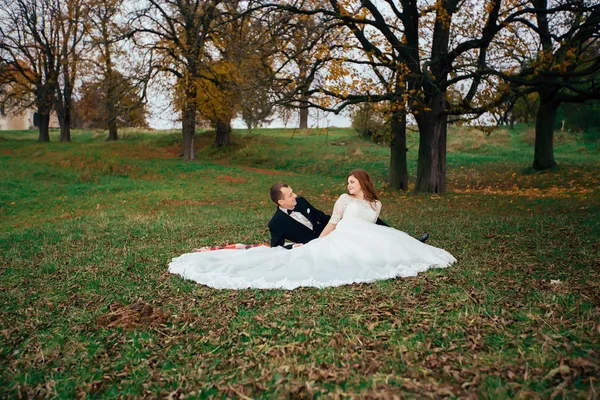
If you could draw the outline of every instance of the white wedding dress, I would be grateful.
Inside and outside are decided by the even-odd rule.
[[[246,250],[219,250],[185,254],[173,259],[169,266],[169,272],[211,287],[221,289],[243,289],[247,288],[270,289],[294,289],[300,287],[315,287],[320,288],[375,281],[393,278],[414,276],[433,267],[447,267],[457,260],[445,250],[422,243],[405,233],[390,227],[375,224],[381,208],[381,202],[374,203],[374,209],[368,201],[356,199],[344,193],[336,202],[330,222],[337,223],[336,229],[328,235],[291,250],[280,247],[257,247]]]

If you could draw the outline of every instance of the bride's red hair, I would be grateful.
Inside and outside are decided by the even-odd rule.
[[[378,196],[374,187],[374,184],[368,172],[364,170],[360,169],[355,169],[348,174],[346,180],[351,176],[353,176],[358,180],[363,191],[364,197],[367,201],[374,202],[379,200]]]

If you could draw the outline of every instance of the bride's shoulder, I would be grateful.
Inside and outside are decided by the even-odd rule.
[[[336,206],[339,207],[345,208],[345,207],[350,201],[351,197],[347,194],[344,193],[339,196],[335,203]]]

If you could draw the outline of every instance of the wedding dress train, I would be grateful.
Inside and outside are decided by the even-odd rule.
[[[291,250],[280,247],[257,247],[246,250],[222,250],[185,254],[173,259],[169,266],[169,272],[211,287],[221,289],[243,289],[247,288],[270,289],[294,289],[300,287],[329,287],[401,277],[414,276],[433,267],[445,268],[457,260],[447,251],[420,242],[404,232],[374,223],[379,215],[380,203],[373,209],[369,202],[342,195],[336,203],[330,222],[337,223],[336,229],[328,235]]]

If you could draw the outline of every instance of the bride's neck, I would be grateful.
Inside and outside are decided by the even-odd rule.
[[[353,197],[360,200],[365,200],[364,194],[362,191],[361,193],[353,195],[350,195]]]

